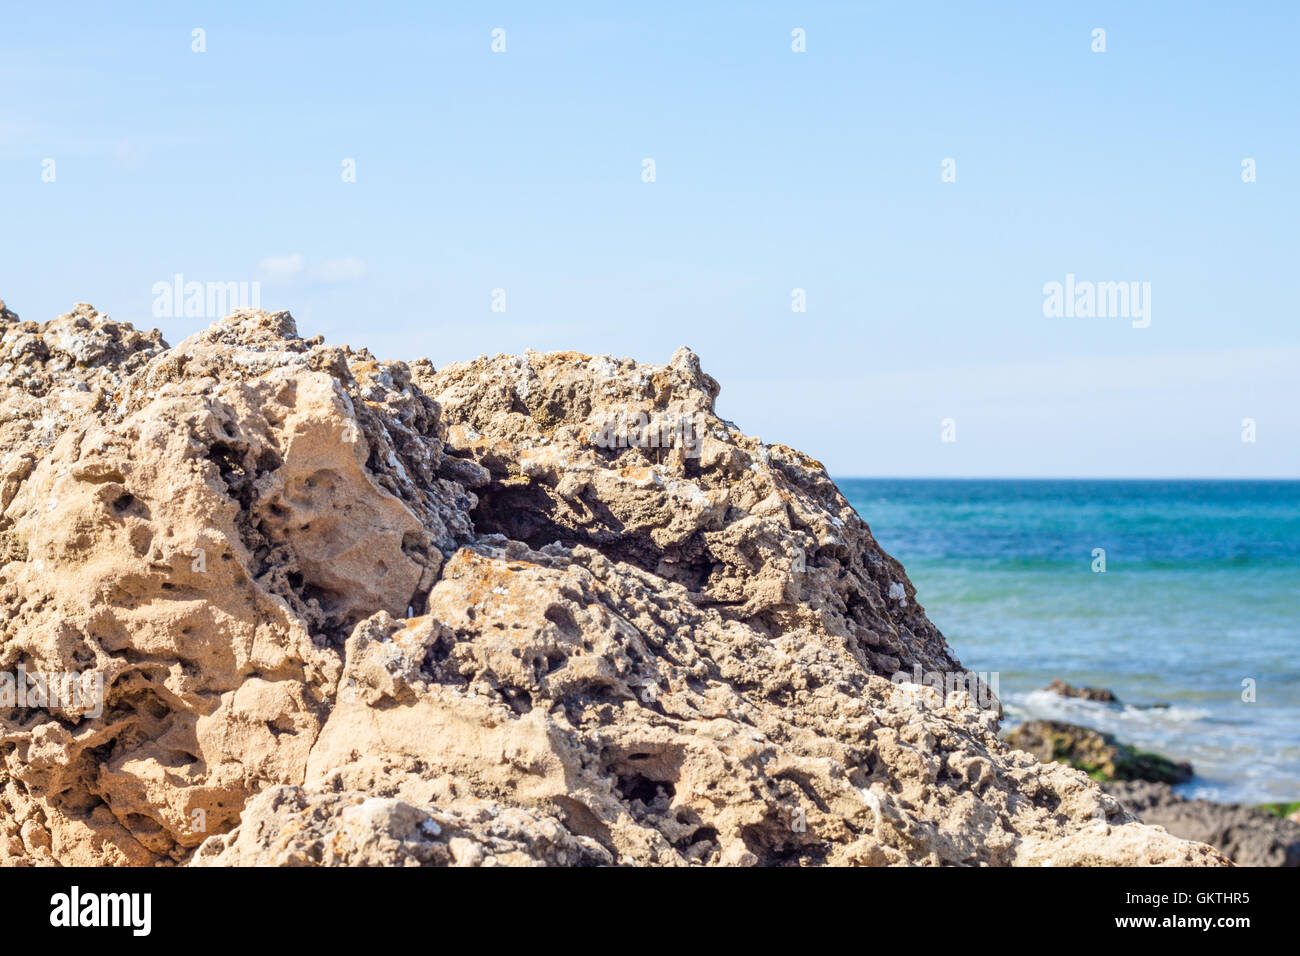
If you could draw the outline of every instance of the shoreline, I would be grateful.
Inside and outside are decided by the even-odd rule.
[[[1180,793],[1192,784],[1196,776],[1193,765],[1136,749],[1129,744],[1085,725],[1031,718],[1026,720],[1004,720],[1000,736],[1013,746],[1028,752],[1043,762],[1056,762],[1086,773],[1141,821],[1162,826],[1175,835],[1214,846],[1239,866],[1300,867],[1300,802],[1252,805],[1233,801],[1210,800]],[[1071,686],[1058,678],[1040,691],[1071,700],[1086,701],[1101,707],[1123,706],[1109,689]]]

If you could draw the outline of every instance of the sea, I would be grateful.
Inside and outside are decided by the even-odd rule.
[[[1025,719],[1060,719],[1111,733],[1123,742],[1193,764],[1197,776],[1177,789],[1187,797],[1253,803],[1300,801],[1300,481],[839,479],[837,483],[885,550],[903,563],[925,610],[968,670],[995,672],[1008,726]],[[1041,689],[1058,676],[1073,685],[1108,688],[1118,695],[1119,706],[1067,699]]]

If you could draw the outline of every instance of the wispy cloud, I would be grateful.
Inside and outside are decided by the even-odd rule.
[[[302,274],[304,266],[304,258],[300,253],[280,256],[266,257],[259,261],[257,269],[259,275],[264,281],[281,282],[294,280]]]
[[[360,259],[353,257],[325,260],[313,270],[312,277],[315,281],[332,284],[355,281],[363,277],[367,270],[366,264]]]
[[[284,255],[265,257],[258,262],[257,272],[262,281],[269,283],[303,285],[334,285],[358,281],[367,274],[367,266],[363,260],[351,256],[324,260],[311,267],[301,252]]]

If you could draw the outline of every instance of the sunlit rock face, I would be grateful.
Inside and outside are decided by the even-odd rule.
[[[289,314],[241,310],[174,347],[84,306],[42,325],[0,309],[0,672],[97,675],[101,700],[8,706],[0,683],[0,863],[357,865],[1223,864],[1217,852],[1138,823],[1080,772],[1039,762],[997,740],[997,701],[890,680],[900,672],[951,675],[961,670],[898,563],[884,553],[815,459],[748,436],[713,413],[718,387],[686,348],[661,367],[568,352],[481,359],[436,370],[428,361],[380,362],[368,353],[299,337]]]

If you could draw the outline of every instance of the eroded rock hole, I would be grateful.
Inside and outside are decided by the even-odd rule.
[[[618,792],[629,802],[638,800],[647,806],[653,805],[658,799],[671,799],[675,794],[675,789],[671,782],[653,780],[641,774],[632,774],[618,777]]]

